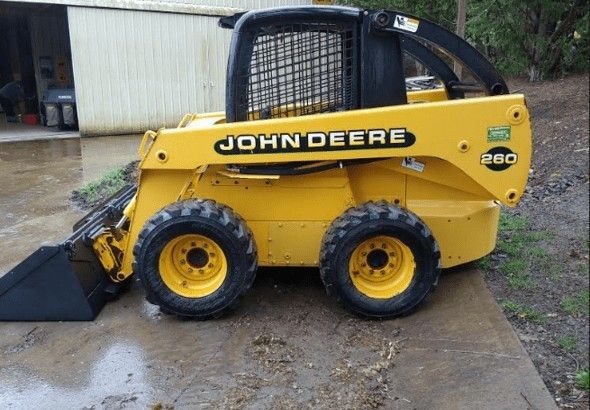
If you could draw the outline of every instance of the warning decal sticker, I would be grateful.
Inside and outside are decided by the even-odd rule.
[[[419,24],[419,20],[400,15],[396,15],[394,22],[394,27],[402,30],[414,33],[418,30]]]

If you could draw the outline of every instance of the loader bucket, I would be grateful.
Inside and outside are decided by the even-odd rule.
[[[128,186],[121,190],[74,225],[74,233],[59,245],[41,247],[13,269],[0,278],[0,321],[70,321],[93,320],[98,314],[107,301],[117,295],[121,287],[109,280],[93,251],[91,236],[103,227],[114,224],[121,218],[124,207],[129,203],[136,191],[136,186]]]

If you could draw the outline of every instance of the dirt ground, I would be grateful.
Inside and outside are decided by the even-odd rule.
[[[588,196],[589,136],[588,75],[580,75],[554,81],[547,81],[533,84],[517,80],[510,82],[511,91],[521,90],[525,95],[532,115],[534,138],[533,162],[528,187],[523,199],[516,209],[506,211],[509,215],[527,219],[530,224],[526,229],[546,237],[537,244],[545,251],[541,263],[533,263],[530,268],[531,284],[516,290],[498,267],[509,256],[498,248],[494,253],[486,273],[486,279],[492,292],[500,304],[504,305],[507,316],[530,355],[545,383],[561,408],[588,408],[588,394],[577,387],[575,381],[576,371],[588,368],[588,335],[589,327],[587,294],[589,286],[588,255]],[[510,304],[522,307],[512,309]],[[531,310],[535,316],[531,320]]]

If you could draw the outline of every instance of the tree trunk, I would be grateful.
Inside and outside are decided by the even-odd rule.
[[[457,6],[456,29],[456,33],[459,37],[464,38],[465,34],[466,18],[467,4],[467,0],[457,0]],[[455,61],[454,64],[454,71],[459,79],[463,78],[462,77],[462,66],[459,62]]]

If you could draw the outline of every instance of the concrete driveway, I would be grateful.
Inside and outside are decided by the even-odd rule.
[[[142,288],[136,282],[129,293],[107,305],[96,321],[80,323],[0,323],[0,403],[7,408],[160,408],[326,408],[473,409],[555,409],[554,403],[527,354],[486,287],[480,271],[468,269],[445,272],[438,289],[421,310],[408,317],[389,321],[365,321],[347,313],[325,295],[316,269],[262,269],[252,289],[232,315],[219,320],[203,322],[185,321],[164,315],[144,300]],[[71,210],[66,201],[70,190],[99,175],[101,170],[133,160],[136,139],[65,140],[0,145],[0,276],[44,241],[62,240],[80,213]]]

